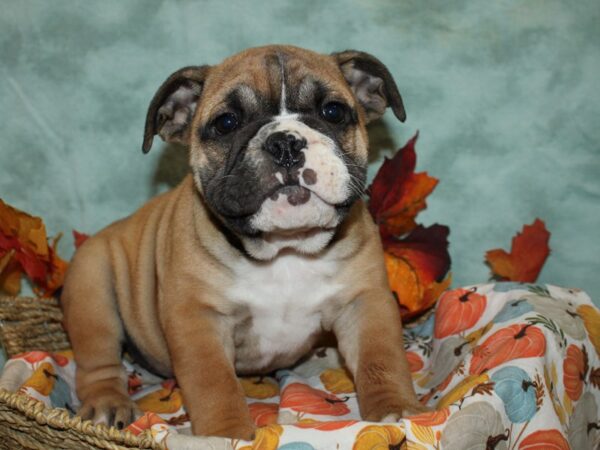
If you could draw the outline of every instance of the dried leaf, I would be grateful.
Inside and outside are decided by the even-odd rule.
[[[548,244],[550,238],[550,234],[547,230],[543,221],[536,219],[532,225],[525,225],[521,233],[518,233],[513,239],[510,253],[500,249],[496,249],[488,251],[485,258],[487,263],[491,268],[493,277],[503,280],[519,282],[535,282],[550,252]]]
[[[418,137],[418,132],[411,140],[390,159],[386,158],[367,191],[370,197],[369,204],[369,209],[375,221],[379,225],[382,236],[401,236],[413,230],[416,226],[415,217],[422,210],[426,208],[426,198],[433,190],[439,181],[425,173],[414,173],[416,162],[415,144]]]
[[[0,273],[0,290],[15,296],[20,290],[20,281],[23,273],[32,281],[34,290],[38,295],[49,296],[53,295],[63,284],[67,263],[58,256],[56,249],[60,235],[53,239],[52,244],[48,245],[45,227],[41,219],[22,212],[6,204],[0,199],[0,258],[4,266]],[[12,255],[7,261],[6,258],[8,254]]]
[[[0,260],[0,291],[3,291],[9,295],[16,295],[19,293],[21,286],[21,276],[22,272],[19,264],[14,258],[15,250],[11,249],[3,254],[0,253],[2,256]]]
[[[11,237],[17,239],[19,243],[33,253],[42,257],[46,257],[48,253],[48,249],[46,237],[46,230],[41,218],[32,216],[14,208],[6,204],[0,198],[0,235],[10,238]]]
[[[390,288],[398,300],[401,306],[402,318],[407,319],[413,317],[423,312],[433,305],[444,290],[448,288],[451,282],[451,278],[448,274],[450,262],[447,237],[450,231],[447,227],[436,224],[426,228],[420,225],[402,240],[388,238],[383,241],[385,253],[384,254]]]
[[[87,234],[78,232],[78,231],[73,229],[72,232],[74,240],[74,244],[76,249],[80,247],[89,237]]]
[[[2,273],[6,267],[7,267],[13,256],[16,250],[12,249],[2,254],[0,254],[0,273]]]
[[[63,286],[67,268],[68,268],[68,263],[57,255],[56,247],[62,235],[58,234],[53,240],[52,244],[49,248],[49,259],[48,274],[45,283],[41,283],[39,288],[34,288],[34,291],[39,295],[45,297],[50,297]]]

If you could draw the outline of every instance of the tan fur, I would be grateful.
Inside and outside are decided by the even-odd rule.
[[[113,224],[86,241],[77,252],[69,269],[62,297],[66,325],[77,362],[77,393],[83,404],[81,414],[87,418],[125,424],[131,420],[136,408],[127,395],[126,376],[121,364],[121,346],[126,338],[123,323],[146,360],[164,376],[175,376],[181,388],[194,433],[250,439],[255,432],[235,370],[236,350],[233,327],[238,310],[225,291],[233,282],[231,268],[243,255],[227,241],[218,223],[210,214],[190,174],[177,188],[152,200],[131,216]],[[322,330],[334,332],[345,360],[355,379],[361,413],[365,420],[378,421],[389,415],[423,410],[415,395],[403,347],[399,310],[388,288],[379,234],[363,202],[357,202],[323,257],[340,262],[334,282],[344,286],[343,291],[322,310]],[[200,123],[218,104],[219,92],[242,81],[258,89],[268,90],[272,86],[253,70],[265,49],[254,49],[235,56],[212,68],[204,90],[203,107],[193,120]],[[352,95],[332,58],[287,46],[287,51],[296,56],[298,77],[311,72],[328,79],[354,105]],[[352,138],[367,143],[362,115],[361,125],[354,130]],[[279,360],[273,366],[278,367],[291,361]],[[192,152],[202,151],[192,142]],[[280,76],[274,68],[271,77]]]

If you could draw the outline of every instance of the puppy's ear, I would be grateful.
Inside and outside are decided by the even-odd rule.
[[[346,80],[352,89],[357,99],[364,109],[366,117],[368,123],[380,117],[384,114],[386,107],[391,107],[396,117],[403,123],[406,118],[406,114],[400,93],[395,82],[386,66],[374,56],[367,53],[354,50],[348,50],[341,52],[331,54],[336,60]]]
[[[210,66],[189,66],[181,69],[171,74],[154,95],[147,112],[142,150],[145,154],[150,150],[154,135],[159,134],[164,141],[185,144],[189,144],[189,128]]]

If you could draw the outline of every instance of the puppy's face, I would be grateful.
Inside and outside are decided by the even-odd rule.
[[[190,160],[195,183],[210,208],[228,228],[238,235],[249,252],[259,258],[271,258],[283,247],[294,247],[306,253],[317,252],[324,247],[352,204],[363,193],[367,161],[366,122],[382,114],[388,104],[392,106],[401,120],[405,116],[398,90],[384,65],[372,57],[358,52],[324,55],[292,47],[270,46],[247,50],[226,60],[218,66],[184,68],[172,75],[156,94],[149,110],[144,147],[148,150],[153,135],[158,132],[165,140],[181,142],[190,145]]]

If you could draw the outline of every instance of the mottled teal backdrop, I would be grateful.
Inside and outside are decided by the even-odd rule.
[[[134,210],[151,196],[177,182],[185,168],[185,150],[158,145],[145,157],[140,150],[145,109],[156,88],[171,71],[188,64],[214,63],[246,47],[272,43],[289,43],[324,52],[353,48],[371,52],[387,63],[403,93],[408,113],[406,125],[397,124],[390,113],[370,130],[373,147],[371,177],[383,158],[419,130],[418,168],[442,180],[420,218],[425,224],[438,222],[449,225],[455,285],[485,281],[490,274],[483,262],[484,251],[496,247],[508,247],[516,229],[540,216],[552,233],[553,252],[540,278],[544,282],[584,288],[598,301],[600,297],[600,5],[598,0],[459,1],[429,2],[420,0],[284,1],[16,1],[0,0],[0,196],[11,204],[44,218],[51,233],[66,232],[59,251],[67,257],[72,252],[71,228],[91,233]]]

